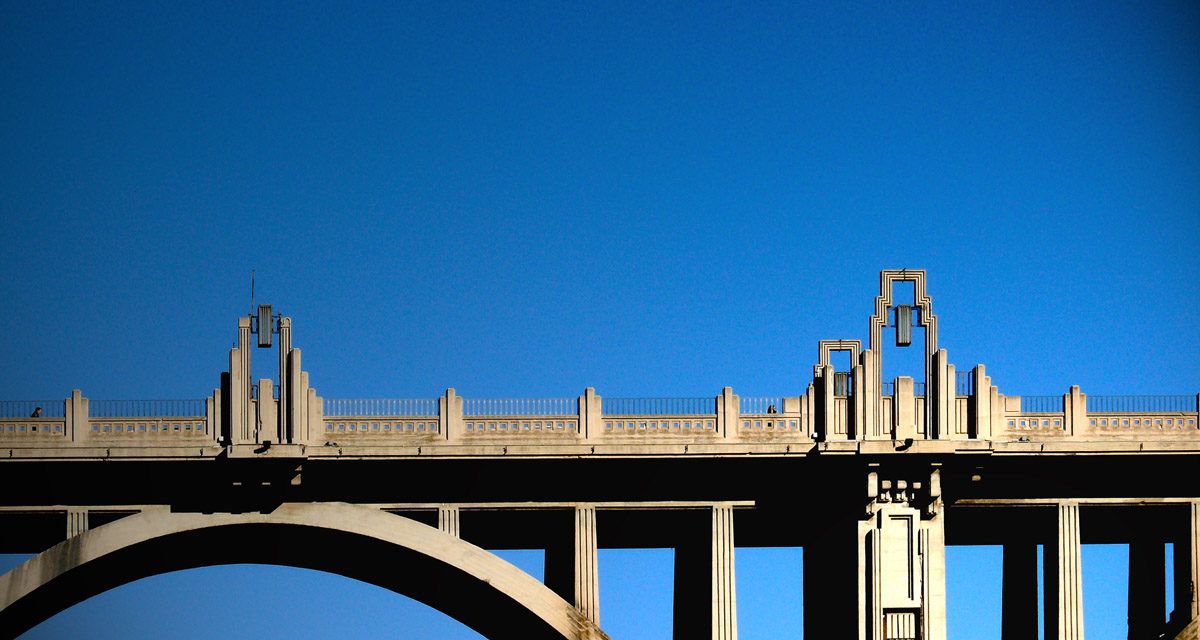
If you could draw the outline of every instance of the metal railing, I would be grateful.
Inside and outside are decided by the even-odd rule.
[[[926,386],[925,382],[914,382],[914,396],[923,397],[926,395]]]
[[[703,415],[716,413],[716,401],[715,397],[669,398],[651,398],[617,397],[609,398],[605,397],[601,399],[602,405],[602,411],[605,416],[640,415]]]
[[[206,415],[206,399],[175,399],[173,400],[90,400],[88,410],[89,416],[94,418],[131,417],[197,417]]]
[[[1117,396],[1086,396],[1086,408],[1089,413],[1128,413],[1151,412],[1197,412],[1197,396],[1193,395],[1119,395]]]
[[[784,402],[784,397],[741,397],[739,400],[740,413],[745,414],[756,414],[779,413],[783,412]]]
[[[463,414],[468,417],[487,416],[559,416],[578,415],[578,398],[526,398],[506,399],[464,398]]]
[[[890,397],[894,396],[895,392],[895,385],[894,381],[889,381],[885,382],[882,382],[881,389],[881,396],[886,397]]]
[[[959,396],[971,396],[975,394],[974,385],[974,377],[971,371],[956,371],[956,394]]]
[[[1064,401],[1062,396],[1021,396],[1020,409],[1022,413],[1062,413],[1064,410]]]
[[[372,399],[325,399],[323,404],[325,417],[370,416],[429,417],[437,417],[439,410],[439,398],[374,398]]]
[[[42,409],[38,417],[64,417],[64,399],[54,400],[37,401],[29,400],[12,400],[0,401],[0,418],[28,418],[33,416],[37,409]]]

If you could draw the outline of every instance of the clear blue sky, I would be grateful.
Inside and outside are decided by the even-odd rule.
[[[451,385],[467,396],[573,396],[589,385],[608,395],[709,395],[728,384],[743,395],[798,394],[809,381],[818,338],[865,336],[879,268],[926,267],[945,348],[959,368],[983,362],[1004,393],[1056,394],[1077,383],[1088,393],[1193,393],[1200,389],[1200,6],[1193,2],[1118,3],[766,4],[636,3],[451,4],[39,3],[4,2],[0,34],[0,217],[7,240],[0,252],[0,397],[61,398],[77,387],[93,398],[200,398],[216,385],[256,268],[259,298],[292,316],[313,384],[326,397],[434,396]],[[95,598],[40,626],[29,637],[195,637],[344,637],[320,607],[354,620],[360,637],[470,638],[457,624],[393,594],[331,576],[287,569],[209,568],[146,580]],[[602,618],[617,639],[664,638],[669,633],[669,552],[602,552]],[[799,621],[799,550],[738,550],[742,638],[788,637]],[[999,555],[994,549],[951,549],[951,638],[998,639]],[[1124,549],[1085,549],[1089,639],[1124,637]],[[511,558],[538,574],[540,557],[518,553]],[[293,619],[296,592],[315,606]]]

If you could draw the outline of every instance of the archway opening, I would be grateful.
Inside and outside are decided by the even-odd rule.
[[[272,514],[140,514],[76,536],[38,556],[0,579],[6,599],[0,613],[0,626],[19,633],[71,605],[108,590],[150,576],[192,568],[237,564],[266,564],[316,570],[341,575],[397,592],[433,607],[490,638],[582,638],[603,636],[569,605],[533,577],[477,547],[414,521],[369,509],[344,505],[285,505]],[[196,603],[200,610],[219,611],[220,594],[203,594]],[[295,608],[313,605],[306,597],[292,597]]]

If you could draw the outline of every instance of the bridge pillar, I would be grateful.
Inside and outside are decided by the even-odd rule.
[[[599,626],[599,594],[596,508],[588,506],[578,506],[573,511],[573,532],[570,537],[560,536],[547,547],[545,561],[545,584],[577,608],[589,620]],[[574,543],[568,547],[567,542]]]
[[[1055,540],[1045,545],[1043,561],[1045,602],[1044,610],[1045,638],[1049,640],[1083,640],[1084,634],[1079,509],[1078,503],[1064,502],[1057,505]]]
[[[1002,640],[1025,640],[1038,637],[1038,609],[1037,548],[1035,543],[1012,543],[1003,545],[1002,582]]]
[[[876,468],[867,474],[867,508],[851,519],[845,517],[805,548],[805,637],[834,638],[856,638],[860,640],[946,640],[944,515],[940,498],[940,472],[935,467],[929,475],[889,472],[886,476]]]
[[[1130,543],[1129,550],[1128,621],[1128,640],[1147,640],[1159,637],[1166,617],[1165,592],[1165,543],[1140,541]]]
[[[680,544],[675,548],[674,568],[674,604],[673,637],[679,640],[709,638],[713,640],[737,640],[737,630],[733,508],[727,505],[714,505],[705,515],[709,520],[706,534],[703,525],[695,520],[695,528],[682,532]]]
[[[1172,615],[1172,623],[1182,625],[1200,617],[1200,600],[1197,596],[1197,587],[1200,583],[1200,502],[1193,501],[1185,506],[1185,521],[1176,534],[1173,545],[1174,581],[1174,611]]]

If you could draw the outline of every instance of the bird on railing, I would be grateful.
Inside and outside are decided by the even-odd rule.
[[[42,411],[42,407],[35,407],[35,408],[30,417],[35,418],[41,417]]]

